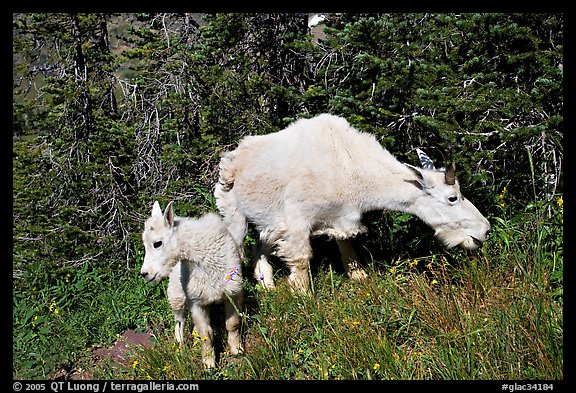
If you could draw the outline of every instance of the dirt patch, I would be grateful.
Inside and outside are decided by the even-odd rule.
[[[97,348],[92,353],[93,364],[96,365],[104,361],[108,361],[119,366],[128,366],[132,352],[136,348],[143,346],[148,347],[153,346],[154,342],[150,340],[152,335],[148,333],[138,333],[130,329],[125,331],[122,335],[112,346],[104,348]],[[54,380],[88,380],[93,379],[93,372],[90,370],[86,370],[76,367],[68,369],[62,369],[54,373],[49,379]]]

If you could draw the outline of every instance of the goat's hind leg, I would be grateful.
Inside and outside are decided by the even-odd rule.
[[[254,276],[257,281],[261,284],[263,288],[268,289],[274,289],[275,285],[273,275],[273,269],[271,265],[268,260],[270,254],[271,248],[269,244],[265,241],[261,239],[258,243],[254,248],[255,263],[254,272]],[[263,236],[261,233],[261,237]]]
[[[240,329],[241,325],[241,318],[240,314],[243,303],[243,294],[240,293],[230,298],[228,298],[224,301],[225,317],[225,323],[228,336],[228,347],[231,354],[235,356],[243,352],[243,348],[241,340],[241,333]]]

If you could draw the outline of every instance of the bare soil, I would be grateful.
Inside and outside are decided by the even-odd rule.
[[[146,333],[138,333],[130,329],[125,331],[122,335],[112,346],[108,347],[98,348],[92,351],[92,358],[93,366],[98,365],[107,360],[109,364],[124,367],[129,365],[131,353],[136,348],[140,346],[149,347],[154,345],[154,342],[150,340],[152,334]],[[89,380],[93,379],[93,371],[84,369],[80,367],[71,367],[73,368],[57,370],[49,379],[54,380]]]

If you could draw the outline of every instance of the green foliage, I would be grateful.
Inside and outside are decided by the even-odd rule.
[[[221,152],[234,148],[241,136],[274,132],[296,119],[327,111],[347,117],[358,129],[372,133],[403,162],[418,163],[414,147],[424,148],[438,162],[442,161],[437,146],[451,153],[464,193],[493,223],[494,233],[489,250],[468,269],[453,268],[467,257],[454,249],[446,258],[427,227],[414,217],[392,212],[373,212],[364,217],[370,233],[357,239],[363,256],[371,261],[378,279],[368,284],[367,292],[385,294],[380,302],[351,295],[360,288],[331,273],[317,276],[317,300],[294,299],[282,290],[276,295],[252,294],[261,305],[246,318],[248,333],[261,347],[254,345],[255,357],[228,364],[215,374],[199,373],[214,378],[558,378],[558,336],[563,334],[556,307],[563,302],[562,202],[563,182],[563,14],[329,14],[323,38],[314,42],[306,25],[306,14],[151,14],[13,14],[13,260],[14,376],[42,378],[64,365],[85,357],[92,346],[108,343],[126,327],[144,328],[171,320],[163,298],[160,287],[147,287],[135,274],[142,262],[140,228],[156,198],[163,204],[175,199],[177,214],[192,216],[216,209],[212,193]],[[152,351],[145,375],[138,366],[127,373],[128,377],[173,377],[197,372],[198,363],[187,364],[194,352],[179,353],[173,360],[179,365],[158,375],[153,369],[172,354]],[[357,335],[359,342],[332,336],[356,328],[344,319],[375,328]],[[484,302],[498,306],[490,316],[469,307]],[[451,331],[440,330],[431,323],[446,313]],[[462,285],[472,298],[462,299],[448,285]],[[420,269],[411,262],[429,260],[433,268]],[[373,319],[360,313],[357,303],[373,311]],[[454,310],[442,306],[441,298],[452,299]],[[446,339],[445,346],[429,338],[435,335]],[[503,289],[512,282],[516,285],[510,295]],[[523,334],[536,330],[532,343]],[[537,315],[528,321],[519,318],[530,313]],[[446,285],[441,292],[430,280]],[[330,307],[335,299],[344,309]],[[297,340],[304,333],[313,339]],[[256,242],[252,232],[246,243]],[[443,265],[439,276],[434,264]],[[513,367],[526,364],[525,372]],[[516,328],[503,331],[510,322]]]
[[[148,326],[161,324],[165,321],[172,320],[163,285],[155,286],[148,285],[135,271],[122,271],[112,274],[96,264],[86,264],[80,268],[69,266],[58,269],[50,269],[46,263],[42,261],[37,263],[28,264],[27,269],[16,278],[13,293],[13,324],[14,346],[13,366],[15,378],[44,378],[57,369],[74,364],[80,359],[85,359],[91,355],[91,350],[104,345],[109,345],[125,328],[146,330]]]

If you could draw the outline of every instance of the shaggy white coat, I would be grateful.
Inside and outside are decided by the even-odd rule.
[[[153,284],[169,276],[168,299],[176,320],[175,335],[177,341],[182,342],[184,338],[185,313],[187,304],[197,333],[203,339],[202,358],[207,367],[214,367],[213,331],[209,317],[209,305],[224,302],[226,328],[228,332],[228,344],[231,354],[236,355],[242,351],[240,339],[240,321],[239,312],[243,301],[241,266],[241,259],[239,249],[219,215],[210,212],[197,219],[178,217],[174,215],[171,201],[163,214],[158,203],[155,201],[150,218],[146,220],[142,237],[146,252],[140,275]]]
[[[391,210],[415,214],[435,230],[435,234],[448,248],[458,245],[470,249],[478,247],[487,237],[490,226],[488,222],[472,203],[463,197],[453,171],[418,168],[400,162],[378,143],[374,136],[356,130],[343,118],[323,113],[315,118],[298,120],[279,132],[266,135],[245,137],[234,151],[224,153],[221,159],[219,181],[215,189],[216,203],[237,244],[241,245],[246,234],[247,223],[252,222],[260,232],[261,255],[257,256],[255,274],[268,287],[274,287],[271,267],[266,256],[272,252],[284,259],[291,271],[289,281],[295,288],[307,290],[309,285],[309,263],[312,253],[309,241],[311,235],[325,234],[337,239],[345,269],[352,278],[365,277],[349,240],[365,230],[361,223],[362,213],[372,210]],[[427,161],[426,168],[432,167]]]

